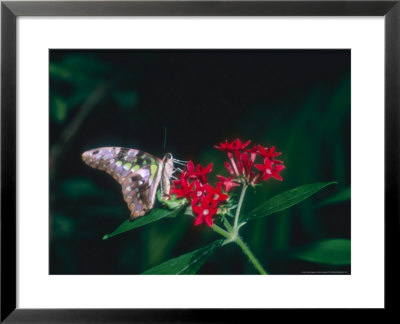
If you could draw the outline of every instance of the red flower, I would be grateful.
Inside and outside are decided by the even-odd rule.
[[[197,204],[204,196],[206,192],[206,188],[204,187],[208,184],[204,185],[203,186],[199,180],[195,180],[194,184],[195,184],[193,191],[193,195],[191,197],[191,204]]]
[[[250,153],[251,160],[254,162],[254,161],[257,155],[258,151],[257,145],[254,146],[250,149],[246,149],[243,151],[248,152]]]
[[[260,145],[257,146],[258,152],[262,157],[267,158],[265,157],[272,158],[276,157],[280,155],[282,154],[279,152],[275,152],[275,146],[274,146],[269,149],[267,147],[265,148]]]
[[[185,198],[190,199],[193,194],[193,187],[195,184],[194,182],[190,183],[188,181],[187,177],[187,173],[183,171],[179,180],[174,180],[170,190],[170,194],[174,194],[179,198]]]
[[[213,163],[211,163],[206,167],[204,167],[199,164],[198,164],[196,168],[195,167],[193,162],[191,161],[189,161],[187,165],[187,170],[189,177],[194,178],[199,178],[203,183],[207,183],[208,182],[206,176],[207,174],[211,173],[213,165]]]
[[[255,177],[255,173],[253,170],[253,166],[256,156],[255,154],[251,154],[249,158],[249,154],[246,152],[245,152],[241,154],[240,159],[243,165],[245,178],[246,182],[252,184]]]
[[[235,175],[233,171],[232,166],[228,163],[230,162],[225,161],[224,164],[228,171],[232,176]]]
[[[247,148],[251,141],[250,140],[244,143],[241,140],[237,139],[235,141],[220,143],[219,146],[214,146],[218,149],[226,152],[229,160],[225,162],[225,166],[231,176],[235,177],[238,181],[246,183],[253,186],[263,180],[268,180],[271,176],[281,181],[282,179],[279,173],[285,168],[282,161],[274,159],[282,153],[275,151],[275,147],[268,148],[260,145],[255,145],[251,148]],[[255,164],[257,157],[262,158],[263,164]],[[232,188],[225,187],[226,192]]]
[[[221,184],[224,188],[225,192],[228,192],[233,188],[237,186],[239,186],[239,184],[233,181],[232,182],[233,177],[226,178],[222,176],[218,175],[217,174],[217,178],[220,180],[219,184]],[[218,183],[217,184],[218,186]]]
[[[221,184],[219,183],[217,183],[216,188],[212,187],[211,185],[207,184],[204,186],[205,192],[205,199],[210,199],[211,201],[212,206],[215,207],[221,202],[223,202],[227,200],[228,199],[228,195],[221,192]]]
[[[212,227],[213,223],[213,221],[212,217],[216,214],[218,210],[217,208],[213,206],[211,197],[210,196],[206,196],[203,200],[202,198],[200,205],[192,205],[192,210],[195,215],[196,215],[195,226],[199,225],[204,222],[210,227]]]
[[[278,174],[286,167],[284,165],[280,163],[276,163],[268,158],[266,157],[264,160],[264,164],[259,164],[255,165],[256,168],[261,171],[263,180],[267,180],[271,177],[272,177],[280,181],[282,181],[282,177]]]
[[[199,165],[195,166],[193,162],[189,161],[187,165],[187,169],[182,172],[179,179],[173,181],[170,191],[171,194],[175,194],[179,198],[186,198],[191,204],[193,212],[196,216],[195,226],[205,222],[208,226],[212,226],[213,222],[212,218],[218,211],[218,206],[223,203],[228,199],[228,195],[222,192],[222,188],[223,184],[220,182],[217,183],[215,188],[208,183],[207,176],[211,171],[213,165],[212,163],[205,167]]]
[[[223,142],[219,144],[220,146],[215,145],[214,147],[220,150],[227,152],[231,152],[235,151],[242,150],[250,144],[251,142],[250,140],[244,143],[242,143],[240,139],[236,139],[230,143],[227,141]]]

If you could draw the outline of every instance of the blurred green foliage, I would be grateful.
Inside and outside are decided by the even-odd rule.
[[[348,249],[350,234],[350,52],[345,50],[285,51],[185,51],[135,50],[117,51],[95,50],[50,50],[50,57],[50,274],[130,274],[141,273],[166,261],[205,247],[219,237],[205,226],[194,227],[192,218],[186,215],[164,219],[103,241],[104,234],[110,233],[128,218],[129,211],[123,200],[119,184],[106,174],[89,168],[81,160],[80,154],[90,148],[113,145],[137,148],[159,156],[163,154],[163,125],[168,127],[167,150],[180,159],[191,159],[204,165],[214,162],[214,174],[226,174],[223,164],[225,155],[212,147],[223,140],[238,137],[268,146],[276,146],[287,168],[283,173],[283,182],[272,180],[253,191],[248,189],[243,211],[251,211],[262,202],[284,191],[306,184],[334,180],[338,183],[294,207],[268,217],[254,220],[243,229],[243,236],[261,263],[273,274],[301,273],[305,271],[350,271]],[[198,273],[218,274],[256,273],[236,246],[226,245],[210,257]],[[323,263],[323,256],[339,260],[330,265]]]
[[[327,263],[337,265],[346,265],[350,263],[350,240],[344,239],[330,239],[332,240],[327,240],[316,242],[300,248],[292,252],[291,253],[291,257],[314,262]]]

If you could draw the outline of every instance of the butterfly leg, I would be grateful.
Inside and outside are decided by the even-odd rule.
[[[175,159],[173,159],[174,164],[183,165],[181,166],[186,166],[188,162],[188,161],[181,160]]]

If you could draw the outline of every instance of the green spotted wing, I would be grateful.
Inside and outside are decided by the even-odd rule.
[[[93,168],[105,171],[121,184],[123,196],[131,212],[130,217],[131,220],[144,215],[153,208],[158,187],[162,182],[167,191],[164,191],[164,197],[169,196],[169,180],[172,173],[173,165],[172,155],[168,153],[161,159],[140,150],[117,147],[103,147],[84,152],[81,157],[85,163]]]

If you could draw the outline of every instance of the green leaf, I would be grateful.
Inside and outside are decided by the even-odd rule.
[[[239,219],[242,221],[246,221],[250,219],[258,218],[267,216],[277,212],[279,212],[291,207],[299,203],[308,198],[320,190],[328,186],[338,182],[332,181],[333,182],[316,183],[305,185],[289,190],[277,195],[263,203],[258,207],[248,214],[244,215]]]
[[[61,79],[67,79],[71,77],[71,72],[67,69],[63,67],[60,65],[54,63],[50,63],[49,66],[49,72],[51,77],[53,77]]]
[[[67,115],[67,106],[64,100],[60,99],[61,98],[56,98],[54,103],[55,105],[55,110],[54,117],[57,122],[62,122],[66,119]]]
[[[127,220],[125,221],[112,232],[112,233],[104,235],[102,239],[105,240],[112,237],[117,235],[134,229],[148,224],[159,220],[166,217],[173,217],[177,216],[184,206],[182,206],[174,210],[157,209],[153,209],[150,213],[137,219],[133,221]]]
[[[333,204],[341,203],[347,201],[351,199],[351,188],[347,188],[330,197],[324,200],[317,205],[318,206],[320,207]]]
[[[205,262],[222,244],[224,240],[218,240],[204,247],[191,252],[169,260],[159,265],[145,271],[143,274],[152,274],[156,275],[165,274],[195,274],[201,267]]]
[[[67,214],[61,213],[59,212],[55,212],[51,214],[51,220],[50,224],[51,228],[51,234],[55,237],[60,238],[64,238],[71,237],[71,235],[73,235],[76,230],[76,220],[72,218]]]
[[[54,92],[50,92],[50,116],[52,120],[53,121],[59,123],[63,123],[67,117],[68,111],[68,106],[66,102],[65,98]]]
[[[306,261],[319,263],[333,265],[346,265],[350,264],[351,260],[351,241],[347,239],[331,239],[317,242],[300,248],[296,251],[289,254],[289,257]]]

